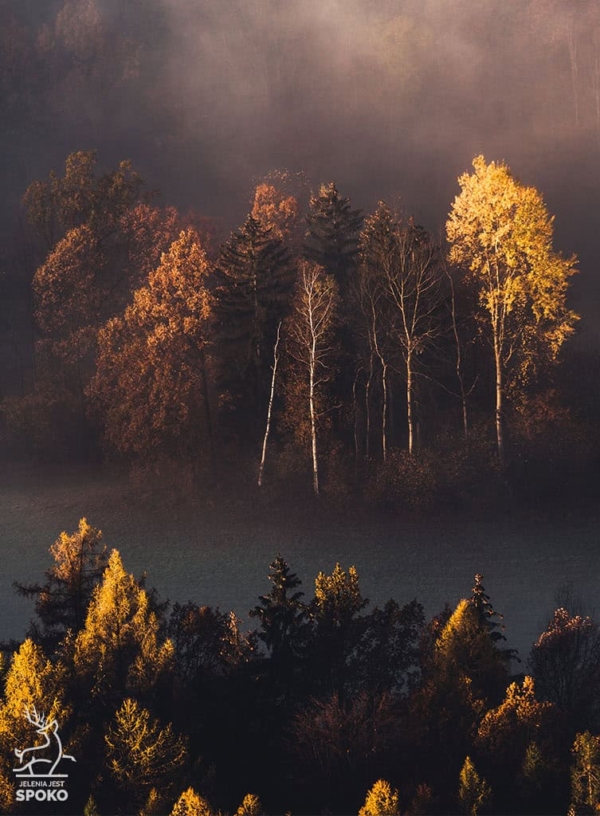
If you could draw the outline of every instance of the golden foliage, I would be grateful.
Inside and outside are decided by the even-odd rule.
[[[447,237],[451,245],[449,256],[451,262],[467,268],[469,280],[477,290],[480,308],[479,317],[483,330],[490,333],[490,339],[504,370],[510,366],[524,380],[533,378],[540,363],[555,361],[563,342],[573,333],[577,315],[566,307],[566,296],[570,277],[575,273],[576,257],[565,259],[552,249],[553,220],[547,211],[541,195],[532,187],[527,187],[515,180],[504,163],[487,163],[482,155],[473,160],[474,174],[465,173],[459,179],[461,193],[455,198],[446,226]]]
[[[477,816],[481,809],[489,800],[491,796],[491,790],[485,779],[482,779],[477,772],[471,758],[467,756],[460,772],[459,781],[459,798],[466,814],[470,816]]]
[[[147,789],[159,783],[164,789],[167,778],[184,763],[187,757],[187,750],[185,740],[175,735],[170,724],[162,729],[157,721],[152,719],[149,711],[141,707],[134,699],[126,698],[116,713],[105,737],[108,765],[112,774],[123,785],[133,790]]]
[[[269,229],[272,237],[284,241],[289,238],[298,219],[298,203],[295,197],[291,195],[287,195],[270,183],[263,182],[258,184],[255,190],[251,216],[255,219],[265,228]]]
[[[151,688],[162,673],[170,666],[174,651],[171,641],[159,642],[159,623],[155,614],[150,609],[148,596],[132,575],[125,572],[118,550],[112,550],[101,584],[95,590],[89,606],[85,627],[76,637],[74,658],[76,669],[89,677],[93,695],[117,694],[125,689],[144,690]]]
[[[202,434],[199,406],[206,405],[206,365],[205,350],[208,340],[207,325],[212,311],[212,298],[206,286],[210,266],[195,231],[190,228],[182,232],[163,255],[159,267],[150,274],[147,285],[135,291],[133,302],[122,316],[109,320],[99,334],[99,353],[97,371],[88,392],[103,418],[106,444],[122,453],[152,454],[182,448],[189,452]]]
[[[367,794],[364,805],[359,809],[358,816],[400,816],[399,803],[399,795],[397,789],[393,789],[387,780],[379,779],[373,786]]]
[[[258,795],[248,793],[244,798],[237,810],[235,816],[261,816],[262,812],[262,808]]]
[[[176,802],[169,816],[212,816],[212,812],[207,801],[202,797],[190,786],[186,791],[184,791]]]

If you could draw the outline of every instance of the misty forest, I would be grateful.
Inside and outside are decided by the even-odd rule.
[[[3,566],[0,584],[0,812],[195,816],[329,813],[389,816],[455,813],[582,814],[600,812],[600,628],[593,615],[598,586],[600,455],[600,282],[596,272],[600,250],[600,1],[317,0],[0,0],[0,550]],[[14,762],[36,729],[46,735],[58,722],[69,769],[69,798],[58,805],[18,799]]]

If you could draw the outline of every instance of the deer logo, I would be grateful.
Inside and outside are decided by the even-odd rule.
[[[68,775],[54,772],[62,760],[76,761],[74,757],[64,753],[61,739],[58,732],[58,724],[55,718],[48,721],[44,714],[39,714],[34,707],[32,711],[25,707],[25,716],[27,720],[36,730],[37,734],[44,737],[44,742],[25,749],[15,749],[15,755],[22,764],[13,770],[19,778],[28,777],[64,777]],[[42,755],[49,753],[46,749],[50,749],[54,742],[54,759]]]

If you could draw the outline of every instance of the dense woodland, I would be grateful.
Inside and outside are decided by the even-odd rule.
[[[549,162],[562,146],[598,150],[600,127],[600,5],[594,1],[529,0],[513,6],[450,3],[437,19],[427,3],[348,0],[344,37],[326,39],[328,16],[291,15],[278,0],[188,4],[171,0],[0,0],[0,146],[6,159],[0,208],[0,455],[3,468],[19,461],[95,466],[110,476],[126,470],[147,495],[221,509],[231,497],[268,511],[273,505],[412,514],[564,509],[596,507],[600,448],[595,362],[576,336],[583,322],[570,303],[578,259],[557,249],[552,216],[537,188],[521,182],[501,157],[472,153],[448,200],[443,230],[421,222],[401,187],[369,207],[322,174],[265,169],[255,145],[295,144],[298,168],[320,140],[331,142],[355,174],[375,185],[378,159],[400,141],[459,141],[458,118],[490,132],[527,122],[532,143],[550,132]],[[246,632],[235,615],[192,601],[170,604],[103,545],[100,532],[83,521],[51,546],[51,563],[38,584],[15,585],[36,607],[25,642],[2,644],[0,716],[0,811],[15,812],[14,747],[27,744],[35,718],[56,719],[73,765],[64,813],[206,816],[219,813],[358,813],[362,816],[460,813],[591,813],[600,810],[600,634],[575,597],[564,597],[528,655],[516,655],[504,645],[503,625],[478,574],[460,602],[427,621],[419,601],[370,608],[354,568],[339,565],[308,588],[280,555],[275,558]],[[247,174],[245,213],[225,195],[188,192],[209,167],[217,179]],[[371,147],[363,168],[348,147],[362,137]],[[448,178],[443,153],[437,152],[432,171]],[[163,193],[141,165],[158,168]],[[245,154],[223,174],[224,157]],[[518,90],[501,99],[494,83]],[[105,151],[128,143],[117,161]],[[455,90],[466,85],[476,110]]]
[[[279,554],[271,564],[264,594],[250,612],[256,628],[243,633],[236,616],[191,601],[170,606],[146,582],[129,575],[117,550],[107,551],[100,534],[83,519],[73,534],[62,533],[51,548],[52,562],[39,583],[15,586],[18,592],[34,600],[36,615],[23,643],[11,645],[2,667],[4,693],[0,707],[0,791],[2,812],[20,812],[13,799],[13,747],[28,740],[32,728],[23,715],[24,709],[58,720],[65,750],[78,764],[68,767],[70,798],[61,808],[64,813],[202,816],[225,812],[258,816],[262,813],[359,813],[363,816],[453,813],[593,813],[600,801],[600,633],[597,622],[579,611],[576,595],[565,596],[528,655],[519,656],[505,646],[505,625],[478,575],[463,600],[427,621],[417,599],[403,606],[391,599],[381,608],[370,608],[355,568],[337,565],[331,574],[319,573],[314,582],[314,596]]]
[[[538,191],[519,182],[505,164],[478,158],[459,181],[443,234],[433,234],[411,217],[411,202],[396,196],[365,213],[332,182],[320,184],[298,172],[275,171],[255,182],[245,216],[231,233],[210,213],[168,206],[128,159],[108,168],[95,150],[75,150],[19,191],[21,219],[5,239],[0,280],[0,447],[6,457],[120,465],[145,478],[208,490],[259,490],[271,497],[316,495],[403,512],[516,503],[583,501],[596,492],[598,467],[597,389],[585,351],[571,340],[582,324],[569,305],[570,282],[578,263],[553,249],[553,221]],[[86,140],[100,122],[118,123],[130,107],[163,135],[166,119],[151,117],[150,80],[155,74],[164,104],[166,75],[155,72],[174,36],[162,4],[48,3],[43,14],[32,3],[6,4],[0,79],[7,138],[12,142],[70,122],[77,99]],[[571,94],[575,128],[588,121],[595,87],[584,68],[593,57],[596,5],[590,1],[572,20],[551,4],[556,25],[544,27],[539,4],[528,3],[518,16],[520,37],[534,33],[539,47],[522,54],[527,75],[545,54],[564,81],[554,83],[557,93]],[[392,2],[368,13],[372,33],[395,32],[397,50],[382,51],[382,69],[401,83],[400,45],[410,39],[411,8],[399,12]],[[270,19],[265,5],[257,4],[246,22]],[[505,37],[510,20],[497,23],[496,37]],[[70,108],[59,115],[59,98]],[[265,45],[265,60],[276,45]]]
[[[220,242],[209,219],[159,206],[129,162],[101,174],[94,151],[71,153],[63,171],[31,184],[23,196],[33,255],[39,258],[29,287],[34,357],[27,368],[16,334],[9,362],[14,390],[0,401],[4,446],[12,455],[119,462],[137,471],[227,489],[232,473],[274,493],[326,495],[407,510],[459,505],[487,493],[555,493],[572,470],[580,477],[570,487],[576,493],[595,466],[596,440],[555,372],[563,350],[579,318],[568,306],[567,293],[577,259],[565,259],[553,249],[553,223],[539,192],[516,181],[506,165],[475,157],[472,173],[461,176],[442,243],[395,207],[381,201],[374,213],[364,216],[330,182],[306,197],[306,212],[302,215],[303,178],[280,171],[258,184],[244,224]]]

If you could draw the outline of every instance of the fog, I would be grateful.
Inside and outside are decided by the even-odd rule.
[[[244,216],[254,180],[275,167],[305,172],[312,185],[333,179],[354,204],[368,211],[380,199],[400,195],[405,208],[432,230],[441,232],[461,173],[468,169],[475,154],[506,162],[520,179],[539,188],[556,218],[557,245],[565,254],[578,253],[581,272],[574,285],[574,307],[594,319],[600,296],[595,268],[600,224],[596,200],[600,171],[600,3],[596,0],[529,0],[525,2],[450,0],[223,0],[69,0],[39,3],[4,0],[0,7],[4,44],[2,98],[1,168],[3,236],[10,235],[21,194],[30,181],[60,167],[70,150],[97,148],[104,167],[128,157],[166,202],[220,218],[226,231]],[[589,334],[592,320],[580,324]]]

